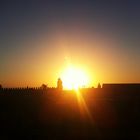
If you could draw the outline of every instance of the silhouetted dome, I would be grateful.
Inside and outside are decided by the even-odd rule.
[[[46,88],[47,90],[47,85],[43,84],[42,83],[41,89],[45,90]]]

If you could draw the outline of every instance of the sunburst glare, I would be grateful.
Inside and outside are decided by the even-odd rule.
[[[67,89],[73,89],[77,90],[79,88],[87,86],[89,80],[87,75],[82,69],[71,66],[66,69],[64,71],[61,76],[63,83],[64,88]]]

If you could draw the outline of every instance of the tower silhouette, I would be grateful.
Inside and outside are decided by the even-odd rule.
[[[62,80],[59,78],[58,77],[57,85],[57,89],[62,90],[63,88]]]
[[[101,88],[101,84],[99,83],[98,82],[98,87],[96,88]]]

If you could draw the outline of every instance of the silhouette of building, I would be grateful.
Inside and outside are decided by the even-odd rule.
[[[62,80],[59,78],[58,77],[57,85],[57,89],[62,90],[63,88]]]
[[[102,88],[107,91],[116,91],[114,92],[119,91],[117,92],[121,91],[132,92],[136,91],[136,92],[140,91],[140,84],[138,83],[114,83],[116,84],[112,83],[111,84],[107,83],[109,84],[103,84]]]
[[[43,84],[41,85],[41,89],[46,90],[47,89],[47,85]]]
[[[97,88],[101,88],[101,84],[99,82]]]

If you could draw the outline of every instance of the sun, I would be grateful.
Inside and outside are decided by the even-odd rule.
[[[62,72],[61,78],[63,82],[63,85],[64,89],[73,89],[77,90],[79,88],[87,86],[88,82],[88,77],[84,71],[82,69],[74,67],[71,66],[71,67],[66,68],[63,73]]]

